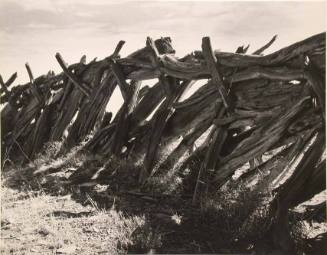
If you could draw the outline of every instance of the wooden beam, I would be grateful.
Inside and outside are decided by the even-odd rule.
[[[25,66],[27,70],[29,77],[31,85],[31,90],[32,94],[36,97],[39,103],[42,103],[44,101],[42,96],[38,90],[34,81],[34,77],[32,73],[31,69],[28,63],[26,63]]]
[[[209,37],[204,37],[202,40],[202,49],[204,58],[207,64],[207,68],[208,68],[211,74],[213,82],[217,87],[222,99],[224,106],[229,113],[230,109],[230,108],[227,102],[227,94],[222,77],[220,73],[218,65],[219,65],[218,61],[212,50],[210,39]]]
[[[3,91],[6,95],[7,96],[9,97],[10,95],[10,91],[9,91],[7,86],[4,82],[1,75],[0,76],[0,81],[1,89],[1,93],[3,93]]]
[[[305,74],[302,70],[297,69],[293,69],[286,67],[252,67],[245,69],[236,73],[232,76],[231,77],[227,77],[226,80],[234,83],[237,82],[254,79],[258,79],[262,78],[272,80],[286,80],[284,81],[301,80],[306,79]]]
[[[9,92],[8,88],[10,87],[17,77],[17,72],[15,72],[15,73],[11,75],[9,79],[4,84],[4,82],[1,75],[0,76],[0,85],[1,83],[0,93],[6,92],[5,93]]]
[[[150,48],[153,55],[154,59],[155,62],[158,67],[160,66],[160,55],[158,50],[155,44],[155,43],[151,37],[147,37],[146,41],[146,45]]]
[[[122,69],[120,64],[116,63],[119,58],[119,53],[125,43],[126,42],[122,40],[120,41],[119,41],[113,53],[107,58],[106,59],[110,67],[112,72],[116,79],[122,95],[124,102],[128,102],[127,101],[129,97],[129,86],[127,82],[126,81],[126,77]]]
[[[213,176],[216,165],[219,158],[220,152],[227,136],[227,131],[226,127],[218,127],[215,125],[208,136],[210,142],[209,147],[206,153],[204,161],[201,165],[199,171],[195,188],[193,195],[192,202],[193,206],[197,204],[199,200],[202,202],[206,195],[207,190],[209,185],[209,175]],[[220,108],[219,112],[216,119],[222,118],[225,113],[226,109]]]
[[[154,60],[154,62],[156,66],[161,74],[158,78],[163,87],[166,94],[166,96],[170,97],[172,95],[174,88],[172,88],[172,86],[168,81],[164,73],[161,72],[160,68],[162,65],[159,52],[152,38],[148,37],[147,36],[146,44],[151,50]]]
[[[321,76],[319,71],[315,65],[309,59],[309,63],[308,64],[305,68],[305,76],[310,84],[318,101],[319,106],[320,105],[323,117],[326,119],[325,113],[326,109],[325,96],[326,95],[325,88],[324,80]]]
[[[117,125],[115,129],[115,132],[112,139],[112,145],[110,149],[110,152],[114,154],[115,156],[119,157],[121,153],[123,147],[126,143],[128,138],[128,134],[130,130],[130,115],[136,106],[139,90],[141,86],[141,82],[139,81],[132,81],[131,88],[127,101],[124,102],[124,104],[121,109],[122,109],[121,113],[120,113]]]
[[[129,97],[129,86],[125,79],[125,76],[120,66],[114,58],[108,58],[108,62],[113,74],[114,74],[115,77],[119,86],[122,96],[126,103]]]
[[[120,41],[119,41],[114,51],[110,56],[109,58],[119,58],[119,53],[125,43],[126,42],[122,40]]]
[[[274,35],[272,39],[266,44],[251,54],[254,55],[259,55],[265,50],[271,46],[275,41],[277,39],[277,35]]]
[[[267,151],[279,142],[281,138],[286,132],[288,127],[296,115],[305,109],[310,98],[306,96],[305,98],[299,99],[297,103],[292,107],[284,111],[280,114],[266,122],[258,128],[254,130],[252,134],[247,138],[238,143],[238,145],[234,148],[232,152],[221,159],[220,164],[217,165],[218,169],[215,174],[214,178],[213,183],[219,187],[225,183],[228,177],[234,174],[235,170],[250,160],[254,158],[263,154],[263,152]]]
[[[83,94],[89,98],[90,98],[91,92],[91,88],[90,88],[84,83],[79,81],[77,77],[70,71],[69,71],[67,66],[60,53],[56,53],[56,55],[55,56],[59,64],[63,70],[63,71],[65,74],[77,88],[83,92]]]
[[[190,81],[185,81],[179,86],[177,90],[175,90],[173,94],[166,98],[164,102],[160,106],[160,107],[157,111],[153,117],[151,132],[149,136],[149,141],[146,154],[144,161],[145,168],[143,169],[144,171],[140,173],[139,182],[142,183],[150,174],[151,176],[152,169],[154,165],[163,132],[166,126],[167,122],[174,112],[173,104],[179,99],[183,92],[191,83]]]

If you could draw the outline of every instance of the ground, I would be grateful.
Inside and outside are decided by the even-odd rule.
[[[98,194],[80,192],[61,195],[51,195],[41,191],[24,190],[18,191],[12,188],[2,187],[1,196],[1,254],[95,254],[144,253],[229,253],[234,251],[226,245],[226,241],[216,236],[216,226],[211,224],[211,220],[200,216],[197,211],[183,204],[182,200],[177,201],[170,197],[149,197],[137,192],[122,192],[112,197],[102,197]],[[107,204],[101,204],[101,200],[106,200]]]
[[[113,208],[106,210],[100,210],[93,205],[84,206],[72,200],[71,195],[61,196],[52,196],[40,193],[30,192],[20,192],[7,188],[2,187],[1,196],[2,203],[1,220],[1,254],[102,254],[114,254],[122,252],[124,247],[131,244],[131,235],[136,229],[144,224],[144,218],[135,216],[131,217],[124,216]]]
[[[80,160],[75,158],[68,163],[58,159],[56,164],[42,161],[32,168],[12,168],[2,173],[1,208],[1,254],[87,254],[156,253],[192,254],[197,253],[234,254],[262,254],[255,251],[254,246],[255,240],[248,236],[258,236],[258,231],[264,231],[265,218],[251,213],[259,194],[252,194],[240,189],[240,184],[231,187],[232,191],[224,191],[217,200],[213,201],[215,205],[215,210],[203,212],[199,206],[192,206],[192,190],[185,188],[183,193],[174,193],[166,194],[160,190],[156,193],[154,187],[142,190],[136,183],[131,174],[131,166],[123,162],[112,165],[102,173],[104,177],[110,176],[110,178],[100,178],[104,183],[95,183],[73,184],[67,179],[71,172],[76,173]],[[312,224],[298,224],[299,233],[304,234],[310,238],[327,231],[327,223],[316,223]],[[48,171],[46,175],[30,175],[36,170]],[[91,160],[91,164],[83,165],[86,170],[95,168]],[[250,234],[242,241],[242,234]],[[237,199],[235,204],[235,194],[242,194]],[[326,194],[322,192],[320,200],[324,199]],[[249,219],[248,214],[255,216]],[[151,185],[159,185],[155,182]]]

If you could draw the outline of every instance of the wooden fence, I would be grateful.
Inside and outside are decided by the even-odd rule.
[[[325,150],[325,33],[321,33],[264,56],[262,52],[273,43],[276,37],[252,54],[247,54],[249,47],[240,46],[235,53],[213,51],[209,37],[202,38],[202,51],[195,51],[181,58],[176,57],[170,38],[162,38],[155,41],[148,37],[145,47],[123,58],[118,55],[125,41],[120,41],[111,55],[100,61],[94,60],[87,64],[84,56],[79,63],[68,65],[58,52],[55,57],[64,72],[56,75],[51,71],[46,75],[34,78],[30,66],[25,64],[30,80],[27,84],[10,88],[17,75],[12,75],[6,83],[1,77],[1,103],[6,104],[1,111],[2,160],[27,161],[32,160],[47,142],[64,141],[61,153],[65,153],[92,135],[84,146],[84,150],[108,157],[132,157],[143,166],[138,178],[141,185],[150,176],[163,176],[172,168],[186,168],[194,158],[202,155],[203,159],[197,166],[197,180],[194,187],[193,204],[197,204],[210,190],[218,188],[229,180],[240,167],[248,166],[240,178],[249,181],[255,178],[259,169],[265,176],[263,188],[267,188],[292,162],[301,157],[292,176],[278,188],[278,214],[306,200],[325,188],[325,160],[322,156]],[[117,85],[124,101],[114,119],[110,112],[106,112],[106,107]],[[190,87],[197,86],[199,80],[206,81],[190,97],[181,100]],[[159,79],[153,87],[145,86],[147,79]],[[194,149],[194,143],[205,134],[205,141]],[[263,155],[279,150],[270,158]]]

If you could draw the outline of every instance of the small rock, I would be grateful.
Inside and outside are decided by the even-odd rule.
[[[3,218],[1,221],[1,228],[7,229],[9,228],[8,224],[9,225],[12,223],[11,220],[7,218]]]
[[[53,233],[51,230],[44,226],[42,226],[38,231],[39,234],[46,236]]]
[[[65,246],[61,248],[56,251],[57,254],[71,254],[75,252],[76,250],[76,246],[72,245],[68,246]]]

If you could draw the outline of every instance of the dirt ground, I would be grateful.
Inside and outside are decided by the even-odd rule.
[[[127,218],[113,208],[108,210],[100,210],[93,205],[84,206],[72,200],[70,195],[58,197],[33,192],[25,193],[6,188],[2,188],[1,193],[1,254],[115,254],[123,252],[123,247],[127,247],[131,242],[131,235],[136,229],[144,224],[144,218],[136,216]]]
[[[137,193],[126,193],[111,200],[107,198],[107,202],[112,201],[111,207],[101,208],[94,200],[100,201],[102,199],[93,194],[94,201],[90,195],[74,197],[74,195],[53,196],[42,192],[28,191],[18,191],[10,188],[2,187],[1,194],[1,254],[83,254],[162,253],[229,253],[233,251],[222,247],[224,240],[217,239],[215,225],[210,226],[210,221],[204,219],[196,213],[190,215],[190,209],[178,203],[166,203],[164,198],[157,199],[143,196]],[[182,206],[184,211],[179,210]]]
[[[237,221],[246,208],[241,210],[232,203],[228,206],[229,198],[223,203],[219,200],[223,209],[212,214],[202,214],[199,207],[191,207],[191,196],[186,196],[189,192],[185,192],[183,196],[151,193],[133,186],[134,180],[127,182],[121,182],[128,179],[131,175],[124,175],[117,179],[105,180],[103,184],[81,185],[72,185],[68,183],[66,175],[70,174],[71,168],[67,167],[58,172],[50,175],[31,178],[28,182],[29,170],[25,172],[21,169],[9,171],[3,175],[1,190],[1,254],[120,254],[124,253],[141,254],[156,254],[160,253],[179,254],[197,254],[201,253],[226,254],[258,254],[254,249],[254,240],[240,240],[232,237],[233,231],[238,231],[239,222]],[[327,223],[301,225],[301,232],[305,226],[306,236],[310,238],[310,233],[320,234],[327,231]],[[325,198],[326,194],[322,192],[320,200]],[[244,205],[248,203],[247,199],[243,199]],[[257,222],[259,229],[264,226]],[[128,168],[123,164],[122,169]],[[229,224],[236,223],[235,227]]]

